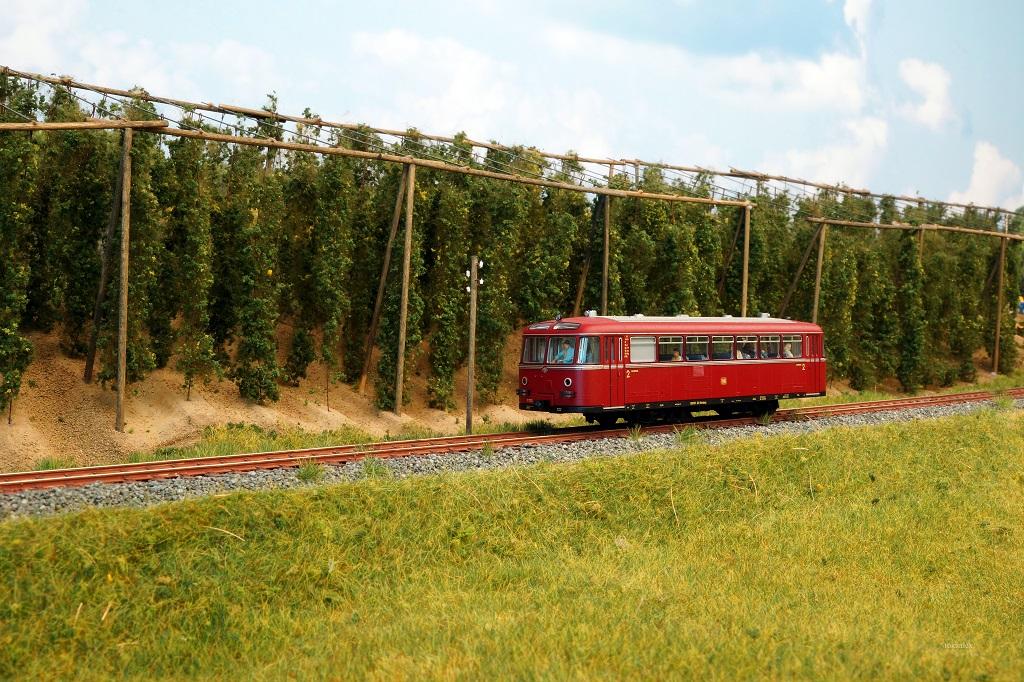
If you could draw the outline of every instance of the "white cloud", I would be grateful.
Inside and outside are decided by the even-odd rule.
[[[512,61],[450,38],[428,37],[406,30],[356,33],[350,43],[351,54],[343,77],[354,93],[349,117],[396,129],[414,125],[428,131],[447,132],[465,130],[473,137],[525,142],[554,152],[572,148],[590,156],[651,156],[668,161],[722,165],[738,161],[732,148],[736,135],[772,137],[780,126],[803,132],[795,121],[810,114],[858,116],[867,104],[867,86],[864,65],[858,58],[832,51],[813,59],[771,56],[753,52],[733,56],[701,55],[670,45],[630,40],[563,25],[551,25],[526,39]]]
[[[248,102],[260,102],[271,84],[282,81],[274,68],[275,59],[263,49],[226,39],[212,45],[169,42],[159,45],[147,40],[134,38],[115,30],[95,31],[88,27],[85,0],[4,0],[3,21],[0,25],[0,64],[17,69],[72,76],[79,80],[124,88],[140,85],[152,93],[185,99],[210,98],[210,93],[201,93],[194,79],[214,74],[221,85],[216,95],[225,99],[240,98]]]
[[[0,63],[18,69],[50,70],[58,67],[62,62],[65,41],[70,29],[76,26],[84,5],[84,0],[5,0],[2,14],[3,20],[0,24]]]
[[[845,0],[843,10],[844,20],[856,37],[860,46],[862,56],[866,51],[866,42],[867,26],[871,5],[871,0]]]
[[[693,59],[694,66],[702,70],[713,87],[717,81],[730,97],[745,100],[754,100],[761,106],[805,112],[820,109],[839,109],[854,113],[864,107],[866,86],[862,61],[839,53],[825,53],[818,60],[768,58],[755,52],[744,56],[729,58]]]
[[[1012,161],[1003,157],[995,146],[989,142],[981,141],[976,144],[974,154],[974,163],[968,188],[963,191],[955,191],[949,196],[949,201],[957,203],[973,203],[985,206],[999,206],[1015,210],[1024,205],[1024,175],[1019,167]]]
[[[393,30],[377,34],[357,33],[353,36],[352,47],[354,55],[360,62],[372,64],[373,71],[386,73],[394,98],[390,105],[393,113],[379,112],[392,124],[404,127],[413,123],[425,130],[463,128],[479,128],[481,123],[491,117],[512,109],[517,102],[510,95],[509,82],[515,80],[514,67],[450,39],[427,39],[403,30]],[[379,84],[362,84],[376,90]],[[395,113],[405,120],[396,120]]]
[[[885,120],[874,117],[864,117],[844,122],[842,139],[813,149],[798,150],[792,149],[775,158],[769,157],[765,164],[767,168],[778,169],[788,175],[826,182],[841,182],[853,187],[863,187],[870,179],[873,170],[877,167],[888,144],[888,124]]]
[[[580,54],[586,54],[588,67],[628,72],[629,82],[645,81],[659,83],[661,88],[692,88],[708,96],[779,110],[821,110],[842,109],[856,113],[865,105],[866,75],[862,59],[836,52],[825,53],[815,60],[787,57],[768,56],[755,52],[733,56],[711,56],[696,54],[671,45],[633,41],[565,26],[555,26],[543,30],[542,37],[549,52],[577,61]],[[629,68],[630,64],[644,64],[644,74]]]
[[[910,119],[924,125],[933,130],[938,130],[947,122],[956,119],[949,93],[951,81],[950,75],[941,65],[916,59],[905,59],[900,62],[899,68],[900,76],[910,89],[922,97],[922,101],[915,105],[906,104],[900,107],[900,113]]]

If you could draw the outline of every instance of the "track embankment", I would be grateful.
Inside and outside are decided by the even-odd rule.
[[[516,432],[410,440],[193,459],[171,460],[0,475],[0,517],[46,515],[93,506],[147,506],[163,502],[232,491],[299,487],[314,484],[345,482],[373,476],[401,477],[424,474],[499,468],[547,462],[570,462],[588,458],[625,455],[641,451],[678,448],[699,441],[717,444],[753,435],[768,436],[816,431],[837,426],[860,426],[949,416],[971,412],[992,405],[993,393],[972,393],[780,410],[770,421],[746,418],[616,429],[581,428],[546,434]],[[1001,403],[1024,405],[1024,388],[1002,393]]]

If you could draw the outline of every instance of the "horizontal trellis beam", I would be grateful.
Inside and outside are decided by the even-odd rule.
[[[457,173],[530,185],[590,194],[656,200],[671,202],[724,206],[754,206],[753,202],[730,200],[724,200],[598,187],[586,187],[574,184],[492,171],[416,157],[376,152],[369,152],[338,147],[330,147],[280,141],[267,138],[256,138],[173,128],[160,128],[150,131],[158,134],[197,139],[213,142],[273,148],[328,155],[332,155],[413,165]]]
[[[142,89],[126,90],[79,82],[68,76],[55,77],[0,67],[0,75],[7,75],[100,93],[166,104],[181,108],[214,112],[348,130],[365,130],[379,134],[406,138],[411,136],[450,144],[456,142],[456,137],[365,126],[358,124],[327,121],[322,119],[295,116],[226,104],[201,103],[151,95]],[[810,181],[803,179],[731,168],[727,171],[694,166],[687,166],[650,162],[637,159],[618,159],[585,157],[574,154],[558,154],[527,147],[518,147],[464,138],[463,142],[473,147],[518,153],[530,153],[545,158],[606,165],[635,165],[694,173],[701,173],[722,177],[732,177],[764,181],[771,180],[846,194],[877,198],[891,197],[895,200],[1009,214],[1015,213],[1004,208],[931,200],[926,198],[874,193],[867,190]]]
[[[871,192],[870,190],[852,188],[841,185],[818,183],[799,178],[794,178],[781,175],[773,175],[752,171],[730,168],[730,172],[724,175],[761,181],[778,181],[783,183],[804,185],[824,190],[879,199],[890,198],[898,201],[922,204],[930,204],[942,206],[1000,213],[1014,215],[1014,211],[1009,209],[971,204],[932,200],[918,196],[896,195]]]
[[[226,104],[205,103],[155,96],[141,89],[125,90],[81,82],[67,76],[55,77],[12,69],[8,67],[0,67],[0,75],[8,75],[62,86],[88,90],[102,94],[131,98],[171,105],[180,108],[245,116],[251,118],[266,119],[348,130],[364,129],[377,134],[401,137],[410,137],[410,131],[372,127],[359,124],[327,121],[322,119],[296,116]],[[541,157],[605,165],[622,163],[613,159],[583,157],[573,154],[558,154],[529,149]],[[516,147],[466,138],[464,142],[470,146],[509,152],[527,151],[527,148]],[[424,139],[449,143],[456,143],[456,137],[417,132],[414,135]]]
[[[223,113],[231,113],[222,110],[210,103],[201,104],[178,99],[156,96],[152,95],[141,89],[126,90],[80,82],[68,76],[57,77],[22,71],[0,66],[0,77],[5,75],[37,81],[70,88],[89,90],[97,93],[129,98],[135,98],[145,101],[155,102],[186,109],[198,109]]]
[[[142,120],[138,121],[124,120],[92,119],[84,121],[56,122],[42,121],[8,122],[0,123],[0,132],[5,131],[63,130],[119,129],[155,129],[168,127],[169,123],[165,120]]]
[[[1024,235],[1012,233],[952,226],[933,224],[923,224],[915,225],[899,223],[890,224],[841,220],[824,218],[814,218],[810,217],[804,219],[808,222],[818,224],[875,229],[893,229],[911,231],[941,231],[965,234],[970,234],[1017,241],[1024,241]]]
[[[698,166],[691,166],[648,162],[638,159],[621,159],[620,163],[637,164],[652,168],[656,168],[723,177],[730,177],[762,181],[773,180],[812,187],[820,189],[867,196],[875,196],[880,197],[886,195],[872,194],[869,190],[858,189],[837,185],[833,185],[775,175],[770,175],[753,171],[746,171],[734,168],[725,171]],[[913,201],[922,201],[918,197]]]
[[[559,154],[541,151],[530,148],[518,148],[491,142],[487,142],[466,138],[459,140],[452,136],[448,136],[403,130],[381,128],[351,123],[327,121],[319,117],[315,118],[303,117],[221,103],[210,109],[212,111],[223,111],[252,118],[300,123],[305,125],[318,126],[348,130],[358,130],[362,129],[378,134],[405,138],[410,136],[452,144],[460,142],[470,146],[500,151],[521,152],[531,152],[546,158],[607,165],[620,163],[615,160],[607,158],[602,159],[583,157],[572,154]]]

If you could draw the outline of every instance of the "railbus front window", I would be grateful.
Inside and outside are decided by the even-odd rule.
[[[658,360],[662,362],[674,362],[681,361],[683,357],[683,339],[680,335],[675,337],[659,337],[658,352]]]
[[[549,337],[548,352],[548,364],[572,364],[575,356],[575,352],[577,337],[563,336]]]
[[[523,364],[543,364],[545,357],[545,350],[547,337],[525,337],[522,360]]]
[[[803,357],[802,340],[802,335],[783,335],[783,358],[798,358]]]
[[[579,339],[579,358],[578,362],[581,364],[600,364],[600,338],[596,336],[586,336]]]
[[[761,352],[761,357],[771,359],[780,358],[780,336],[776,335],[772,335],[768,336],[760,336]]]
[[[708,359],[708,350],[709,336],[688,336],[686,339],[686,359],[692,361],[703,361]]]
[[[732,358],[733,348],[733,336],[712,336],[712,359],[717,360],[728,360]]]
[[[655,347],[655,337],[651,336],[635,336],[630,338],[630,362],[654,362],[656,358]]]

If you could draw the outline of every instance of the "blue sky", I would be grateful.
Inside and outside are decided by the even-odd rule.
[[[1015,208],[1024,203],[1024,140],[1019,125],[1024,54],[1014,34],[1024,22],[1024,3],[992,0],[977,3],[861,0],[696,0],[632,1],[452,0],[442,3],[383,0],[376,2],[177,2],[154,14],[149,3],[81,0],[0,0],[0,65],[73,76],[117,87],[141,85],[156,94],[258,107],[271,90],[279,96],[281,111],[300,113],[306,106],[327,118],[447,134],[463,129],[471,136],[595,156],[632,157],[722,168],[734,166],[892,192]]]

